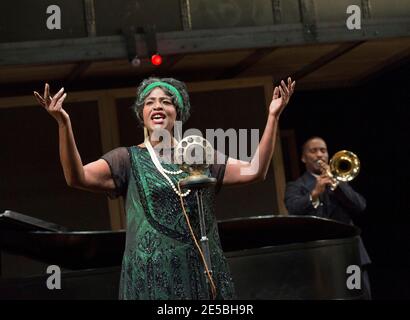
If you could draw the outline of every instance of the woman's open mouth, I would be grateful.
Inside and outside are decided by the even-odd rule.
[[[163,124],[166,117],[165,113],[159,112],[155,112],[151,115],[151,119],[154,124]]]

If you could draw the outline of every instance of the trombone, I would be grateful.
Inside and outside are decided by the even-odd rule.
[[[345,182],[353,180],[359,173],[360,169],[360,163],[359,159],[356,154],[350,151],[345,150],[341,150],[335,154],[330,160],[328,169],[326,169],[326,173],[333,181],[330,187],[333,192],[341,181]],[[320,166],[321,165],[322,161],[318,159]]]

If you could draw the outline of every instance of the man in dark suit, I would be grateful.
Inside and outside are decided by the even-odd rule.
[[[285,195],[285,203],[290,215],[311,215],[335,220],[352,225],[351,215],[363,211],[366,207],[366,200],[350,186],[345,182],[339,182],[333,192],[330,187],[336,181],[328,175],[328,155],[327,146],[324,140],[319,137],[312,137],[304,143],[302,151],[302,161],[305,165],[306,171],[301,177],[294,181],[287,184]],[[367,272],[365,266],[370,264],[370,259],[364,246],[360,238],[359,247],[362,267],[364,266],[362,274],[363,280],[363,291],[366,298],[370,299],[370,285]]]

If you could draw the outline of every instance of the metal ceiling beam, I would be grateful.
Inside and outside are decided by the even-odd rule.
[[[282,11],[281,0],[272,0],[273,22],[274,21],[275,24],[280,24],[282,20]]]
[[[370,2],[370,0],[361,0],[361,3],[362,13],[363,11],[362,15],[364,19],[370,19],[372,15],[372,10]]]
[[[363,21],[361,30],[348,30],[344,21],[339,23],[321,23],[316,25],[315,34],[311,39],[306,39],[305,28],[302,24],[277,25],[257,27],[185,31],[161,33],[157,33],[157,44],[158,52],[164,56],[176,54],[183,54],[230,50],[236,50],[314,44],[348,42],[397,37],[410,37],[410,18],[403,19],[373,20]],[[89,61],[117,59],[127,59],[126,41],[123,36],[108,36],[100,37],[96,37],[11,43],[0,43],[0,66],[60,63],[69,63],[81,61]],[[135,38],[138,56],[142,58],[146,57],[148,53],[147,47],[143,35],[137,34]]]
[[[84,0],[84,11],[87,31],[88,37],[96,37],[96,29],[95,6],[95,0]],[[65,80],[65,83],[70,83],[80,78],[83,73],[88,69],[92,62],[91,61],[79,62],[74,68],[73,68],[71,72]]]
[[[306,41],[310,41],[314,40],[317,35],[317,21],[316,14],[315,1],[313,0],[299,0],[299,6],[300,14],[303,26],[304,26],[304,33],[305,39]]]
[[[86,21],[87,34],[91,37],[96,36],[96,26],[95,7],[95,0],[84,0],[85,19]]]
[[[188,30],[192,30],[192,21],[190,4],[190,0],[180,0],[181,19],[182,21],[183,30],[187,31]]]

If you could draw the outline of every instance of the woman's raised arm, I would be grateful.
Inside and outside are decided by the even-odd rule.
[[[65,178],[68,185],[72,187],[95,192],[107,192],[115,189],[115,185],[109,167],[105,160],[100,159],[84,166],[76,145],[69,115],[63,108],[63,103],[67,95],[62,87],[58,93],[51,97],[49,85],[46,83],[43,97],[38,92],[34,92],[34,95],[37,100],[53,118],[57,121],[59,130],[59,145],[60,161],[63,168]]]
[[[228,158],[223,181],[223,185],[240,185],[252,183],[264,180],[268,171],[273,154],[275,145],[277,130],[279,118],[283,110],[288,103],[290,98],[294,91],[295,86],[295,82],[288,78],[288,84],[281,80],[281,85],[274,88],[273,96],[269,108],[269,113],[265,129],[255,154],[251,162],[243,161],[232,158]]]

